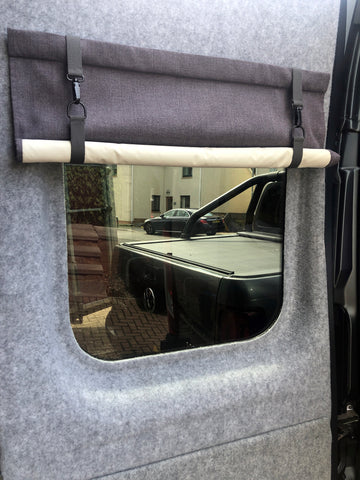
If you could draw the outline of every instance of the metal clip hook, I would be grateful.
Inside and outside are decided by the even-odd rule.
[[[302,106],[297,105],[296,107],[294,104],[293,108],[294,114],[294,127],[301,127],[302,125]]]
[[[73,92],[73,102],[77,104],[80,103],[81,98],[80,89],[80,83],[84,81],[84,77],[82,76],[78,77],[74,77],[67,75],[67,79],[72,82]]]
[[[79,79],[74,79],[73,82],[73,99],[75,103],[79,103],[81,98],[80,95],[80,84],[78,80]]]

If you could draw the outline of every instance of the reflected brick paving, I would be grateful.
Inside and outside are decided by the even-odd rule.
[[[127,290],[119,278],[112,279],[112,297],[108,297],[100,296],[102,286],[92,274],[87,277],[81,275],[77,277],[76,288],[70,283],[70,307],[73,333],[81,348],[93,356],[105,360],[114,360],[152,354],[160,351],[160,342],[164,340],[168,331],[167,316],[147,313],[143,311],[138,305],[135,299]],[[123,226],[117,230],[117,241],[133,241],[146,239],[147,235],[142,228]],[[82,242],[82,249],[87,251],[77,252],[76,260],[83,266],[94,262],[93,258],[90,263],[88,251],[89,244]],[[76,238],[84,240],[84,229],[88,232],[89,227],[85,225],[75,225],[72,231],[73,235],[77,234]],[[104,323],[108,324],[108,329],[116,334],[110,342]],[[76,323],[81,309],[79,305],[83,307],[83,323]],[[79,288],[80,279],[84,283],[81,296],[75,296]],[[95,279],[94,288],[90,289],[88,283]],[[79,258],[80,253],[88,255],[84,258]],[[87,235],[85,240],[90,240]],[[86,291],[89,296],[84,296]]]
[[[160,351],[160,342],[164,340],[168,331],[167,316],[147,313],[143,311],[138,305],[135,298],[129,293],[120,279],[112,279],[112,297],[105,297],[106,292],[101,296],[101,285],[93,275],[84,275],[77,276],[76,289],[70,284],[69,291],[73,294],[70,299],[70,307],[73,333],[81,348],[92,356],[105,360],[116,360],[152,354]],[[143,240],[147,234],[141,228],[128,228],[124,227],[117,231],[117,241],[134,240]],[[73,235],[77,234],[77,238],[84,240],[84,228],[87,232],[86,238],[88,241],[88,225],[73,226]],[[79,286],[80,280],[84,283],[95,280],[94,288],[90,290],[89,285],[83,285],[82,296],[76,296]],[[85,254],[87,251],[78,253],[76,259],[82,267],[88,263],[94,263],[94,259],[90,261],[87,254],[87,258],[79,258],[80,253]],[[105,327],[106,323],[109,330],[117,335],[111,335],[111,342]],[[82,323],[76,323],[81,310],[83,312]],[[83,250],[90,247],[82,243]],[[88,291],[88,297],[83,293]]]
[[[165,337],[168,331],[167,316],[148,313],[143,311],[137,304],[136,300],[124,290],[120,296],[108,298],[104,302],[105,307],[94,312],[84,315],[82,323],[73,323],[72,327],[74,335],[81,348],[94,357],[105,360],[115,360],[152,354],[160,351],[160,343]],[[116,335],[111,337],[116,341],[110,341],[105,328],[106,321],[108,329]]]

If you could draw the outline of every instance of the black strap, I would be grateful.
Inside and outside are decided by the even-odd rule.
[[[299,69],[293,69],[292,72],[292,102],[294,107],[303,107],[303,102],[302,81],[302,71]]]
[[[85,107],[81,101],[80,88],[80,83],[84,81],[80,38],[72,36],[66,36],[67,58],[67,79],[72,82],[73,88],[73,100],[68,104],[67,111],[67,115],[70,121],[71,158],[70,163],[76,164],[80,164],[84,163],[85,157],[85,127],[86,111]]]
[[[73,115],[70,118],[70,128],[71,150],[71,157],[70,164],[83,164],[85,159],[85,117]]]
[[[81,49],[80,38],[75,36],[68,35],[66,36],[67,54],[67,61],[68,75],[71,79],[78,78],[83,78],[82,58]]]
[[[292,74],[292,99],[293,121],[292,133],[293,155],[291,163],[289,168],[295,168],[299,166],[302,160],[303,152],[303,146],[304,142],[305,134],[302,124],[303,95],[302,88],[302,71],[298,69],[293,69]]]

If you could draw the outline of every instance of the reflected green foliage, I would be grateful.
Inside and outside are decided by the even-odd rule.
[[[77,223],[105,226],[115,226],[115,216],[113,186],[113,171],[112,167],[92,166],[64,165],[64,177],[66,197],[66,207],[68,220],[68,224]]]

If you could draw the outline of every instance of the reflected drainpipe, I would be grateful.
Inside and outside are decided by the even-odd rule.
[[[199,173],[199,200],[198,207],[199,209],[202,205],[201,204],[201,197],[202,181],[202,169],[200,166]]]
[[[134,167],[135,166],[131,165],[131,196],[130,215],[130,219],[131,225],[134,221]]]

